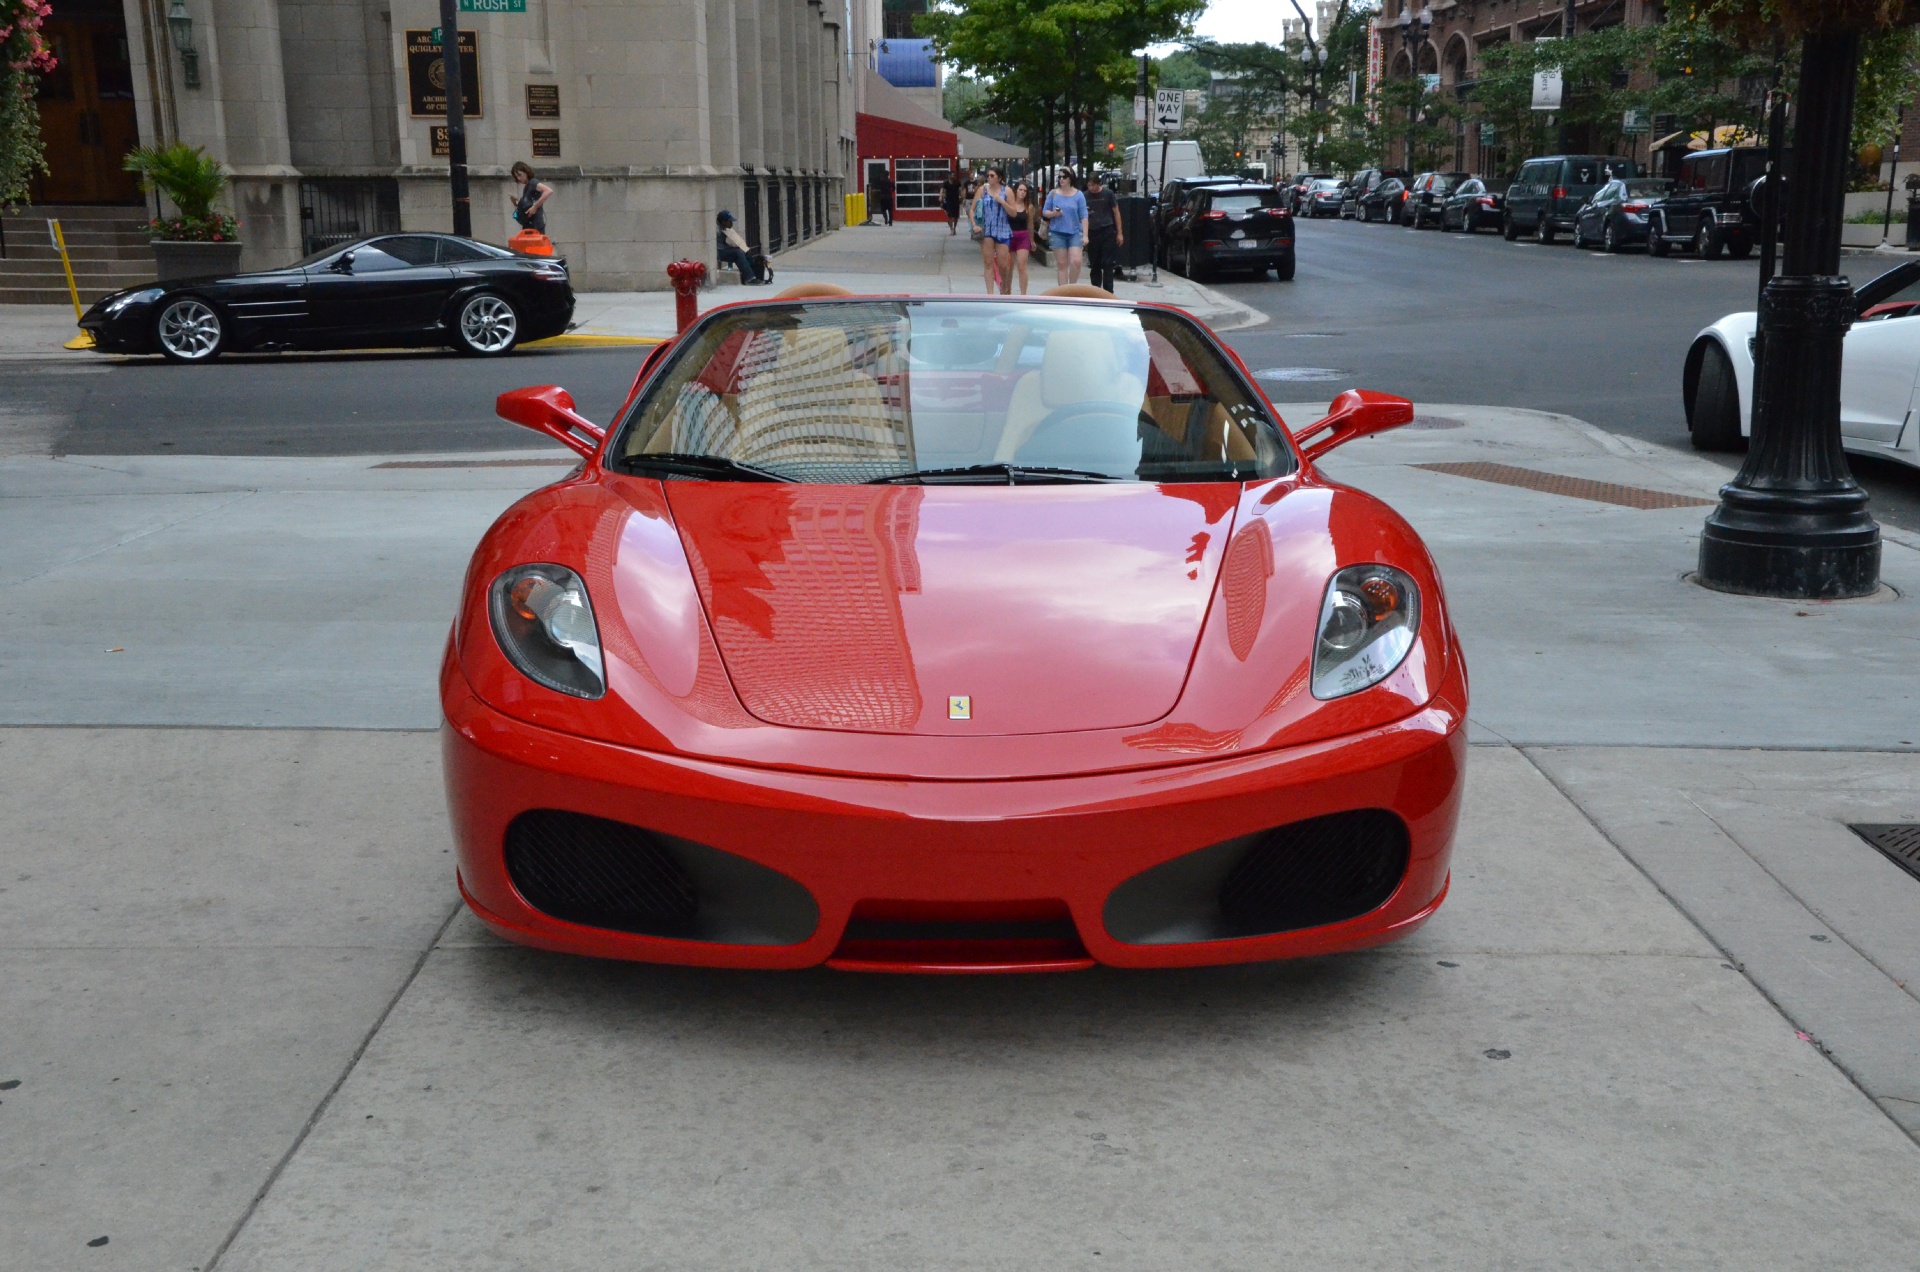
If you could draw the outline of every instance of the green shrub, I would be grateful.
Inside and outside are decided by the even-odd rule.
[[[140,176],[142,189],[150,194],[156,190],[176,206],[179,216],[153,221],[155,235],[164,239],[229,240],[236,236],[237,224],[231,216],[214,211],[213,204],[226,189],[227,179],[219,163],[199,148],[180,143],[165,147],[139,147],[126,156],[124,167]]]

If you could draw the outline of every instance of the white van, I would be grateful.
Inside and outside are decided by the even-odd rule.
[[[1163,142],[1157,140],[1144,144],[1136,143],[1127,147],[1123,171],[1133,184],[1135,193],[1157,193],[1163,181],[1208,176],[1198,141],[1192,140],[1170,139],[1165,144],[1164,173],[1162,169]]]

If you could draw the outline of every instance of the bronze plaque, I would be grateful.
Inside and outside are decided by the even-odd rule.
[[[560,130],[556,129],[546,129],[536,128],[531,130],[531,145],[532,155],[537,158],[561,158]]]
[[[430,129],[431,155],[435,157],[451,157],[449,129],[447,125],[432,125]]]
[[[433,29],[408,29],[405,35],[411,117],[444,118],[446,113],[445,71],[442,46]],[[466,118],[482,118],[477,33],[460,30],[459,35],[464,114]]]
[[[527,116],[531,119],[557,119],[561,117],[558,85],[528,83],[525,87]]]

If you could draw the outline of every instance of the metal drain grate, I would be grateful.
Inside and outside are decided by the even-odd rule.
[[[1920,823],[1900,823],[1896,824],[1851,824],[1849,828],[1868,843],[1916,878],[1920,880]]]
[[[1418,468],[1493,483],[1642,510],[1713,506],[1716,501],[1666,492],[1578,478],[1491,462],[1448,462],[1413,465]]]

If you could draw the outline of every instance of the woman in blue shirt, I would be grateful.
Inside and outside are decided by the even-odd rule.
[[[1056,188],[1047,195],[1042,214],[1049,224],[1051,249],[1054,253],[1058,283],[1079,282],[1083,261],[1087,207],[1085,197],[1075,186],[1072,170],[1063,166],[1060,170]]]

